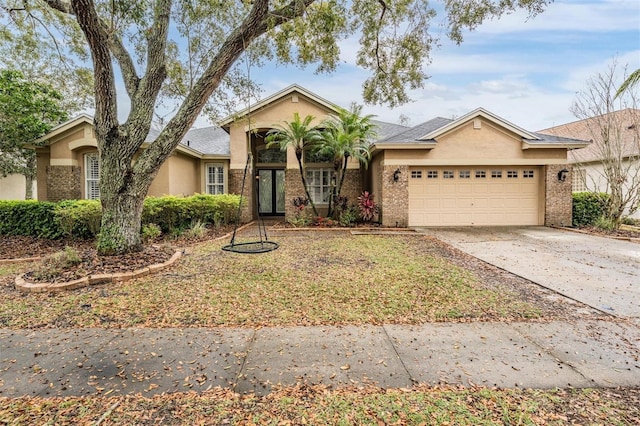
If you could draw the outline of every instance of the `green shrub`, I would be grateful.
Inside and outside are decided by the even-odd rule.
[[[161,197],[147,197],[144,204],[143,215],[143,223],[154,223],[160,226],[164,233],[175,234],[180,230],[188,229],[193,221],[201,221],[204,225],[213,224],[218,226],[231,223],[235,221],[240,200],[240,196],[227,194],[215,195],[198,194],[188,197],[165,196]]]
[[[17,201],[4,201],[0,200],[0,235],[16,235],[31,236],[40,238],[55,239],[62,237],[63,233],[54,220],[54,210],[57,204],[50,202],[40,202],[35,200]]]
[[[636,219],[629,216],[625,216],[621,219],[621,223],[626,225],[635,226],[640,226],[640,219]]]
[[[66,269],[80,264],[82,260],[78,251],[74,248],[67,246],[63,251],[57,252],[44,258],[32,273],[34,278],[39,281],[50,281],[61,274]]]
[[[185,204],[186,206],[185,197],[169,196],[164,196],[160,197],[147,197],[144,202],[142,218],[142,223],[155,223],[162,229],[163,233],[172,233],[176,228],[185,227],[191,220],[185,220],[186,213]]]
[[[99,234],[100,230],[102,215],[102,211],[100,202],[96,200],[70,200],[64,201],[57,204],[54,210],[55,221],[64,234],[70,238],[93,239]]]
[[[142,225],[141,230],[141,236],[143,241],[147,242],[152,241],[162,235],[162,231],[158,225],[154,223]]]
[[[187,238],[198,238],[204,235],[206,231],[206,226],[203,221],[198,220],[194,220],[191,224],[188,229],[184,230],[184,236]]]
[[[346,227],[353,227],[357,220],[358,216],[358,210],[354,207],[344,210],[340,213],[339,222],[341,226]]]
[[[609,202],[609,195],[605,193],[579,192],[573,194],[573,225],[578,227],[594,225],[598,219],[604,216]]]
[[[611,231],[615,229],[616,229],[616,224],[614,221],[603,216],[599,217],[594,223],[595,227],[604,231]]]

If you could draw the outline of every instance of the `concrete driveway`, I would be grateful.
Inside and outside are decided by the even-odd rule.
[[[605,312],[631,319],[640,325],[640,244],[544,227],[475,228],[421,228],[416,231],[432,235],[473,256]]]

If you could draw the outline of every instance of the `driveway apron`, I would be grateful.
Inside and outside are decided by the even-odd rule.
[[[557,229],[543,227],[475,228],[422,228],[417,231],[432,235],[460,250],[491,264],[544,286],[602,311],[640,323],[640,244]]]

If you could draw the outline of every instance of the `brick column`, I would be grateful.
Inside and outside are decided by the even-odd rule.
[[[79,167],[75,166],[47,166],[46,173],[46,185],[47,195],[46,200],[56,202],[63,200],[78,199],[82,198],[81,185],[81,171]]]
[[[252,175],[248,170],[244,188],[244,189],[241,213],[241,222],[245,223],[254,219],[254,209],[253,205],[254,201],[254,184]],[[241,195],[244,173],[244,169],[229,169],[229,181],[228,183],[229,193]]]
[[[408,226],[408,188],[409,170],[408,166],[396,166],[386,165],[382,167],[381,184],[382,194],[374,194],[376,200],[380,206],[381,221],[383,226],[390,227],[404,227]],[[393,179],[394,172],[399,169],[400,172],[397,183]]]
[[[297,212],[296,208],[293,204],[293,199],[297,197],[307,198],[301,179],[299,169],[291,169],[287,168],[285,171],[285,221],[294,218]],[[309,216],[313,217],[313,212],[309,204],[307,208]]]
[[[545,220],[544,222],[546,226],[570,226],[572,223],[572,187],[571,166],[567,164],[561,165],[547,165],[545,175]],[[557,174],[564,169],[568,170],[565,181],[560,181]]]

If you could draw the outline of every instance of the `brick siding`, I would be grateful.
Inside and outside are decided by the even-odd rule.
[[[241,213],[241,222],[248,222],[254,219],[254,195],[253,178],[251,173],[247,172],[247,177],[244,185],[244,189]],[[230,169],[229,174],[228,191],[232,194],[236,194],[240,195],[242,191],[243,180],[244,176],[244,169]]]
[[[62,200],[79,199],[82,197],[81,186],[82,181],[81,176],[81,168],[74,166],[47,166],[46,171],[46,179],[47,201],[57,202]]]
[[[381,209],[380,213],[382,226],[391,227],[406,227],[408,224],[408,200],[409,196],[408,187],[409,170],[408,166],[382,166],[381,181],[382,195],[380,199],[380,194],[374,194],[376,200],[379,204]],[[394,182],[393,178],[394,172],[399,169],[400,171],[398,182]]]
[[[570,226],[572,223],[572,187],[571,166],[566,164],[564,165],[547,165],[545,179],[545,226]],[[558,174],[562,169],[567,169],[569,172],[564,182],[559,181]]]

